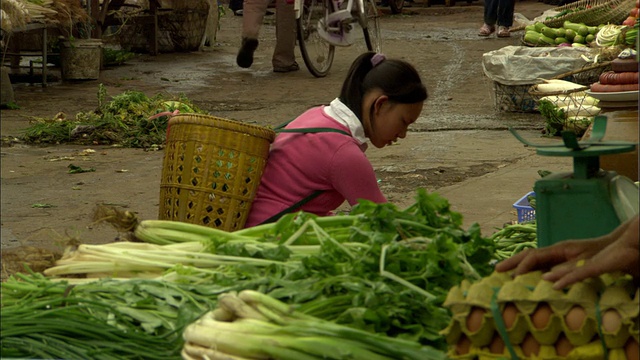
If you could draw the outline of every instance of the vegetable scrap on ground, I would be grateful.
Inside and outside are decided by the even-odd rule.
[[[31,120],[31,124],[25,131],[21,140],[29,144],[60,144],[64,143],[86,145],[114,145],[133,148],[145,148],[156,147],[161,148],[165,142],[168,121],[171,115],[179,112],[203,114],[207,112],[200,109],[184,96],[171,96],[164,94],[160,94],[150,97],[139,91],[126,91],[113,97],[107,102],[106,88],[100,83],[97,94],[99,105],[94,112],[79,112],[72,118],[61,112],[51,119],[35,118]]]
[[[422,189],[416,192],[416,203],[402,210],[392,205],[361,201],[349,214],[321,217],[305,213],[289,214],[275,223],[231,232],[180,222],[137,219],[133,213],[115,208],[100,209],[100,215],[120,229],[128,229],[132,240],[97,245],[77,244],[69,247],[57,262],[40,273],[16,273],[2,284],[1,357],[26,357],[78,359],[178,359],[444,359],[447,345],[441,333],[452,317],[442,305],[450,288],[464,281],[477,281],[493,272],[493,263],[535,244],[535,223],[507,225],[489,238],[483,237],[477,224],[463,230],[461,214],[451,211],[447,199]]]

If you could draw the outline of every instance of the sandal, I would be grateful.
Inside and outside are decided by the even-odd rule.
[[[491,25],[489,25],[485,23],[480,29],[478,33],[478,36],[486,36],[484,37],[491,35],[494,31],[495,33],[495,26]]]
[[[509,28],[504,26],[499,26],[498,28],[497,37],[501,38],[505,38],[510,37],[510,35]]]

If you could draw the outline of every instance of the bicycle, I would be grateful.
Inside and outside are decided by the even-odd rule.
[[[305,65],[314,77],[325,77],[332,66],[336,46],[350,46],[358,40],[357,33],[358,29],[362,29],[366,46],[369,51],[380,52],[380,38],[379,15],[375,0],[293,0],[297,24],[297,33],[298,43]]]

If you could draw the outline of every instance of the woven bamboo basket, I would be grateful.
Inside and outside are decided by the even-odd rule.
[[[615,24],[620,24],[626,19],[630,12],[635,6],[635,0],[581,0],[555,8],[554,10],[560,12],[569,10],[570,12],[565,15],[543,21],[545,25],[556,28],[561,27],[566,20],[576,23],[583,23],[589,26],[595,26],[608,23]],[[510,32],[524,30],[525,26],[510,28]]]
[[[229,231],[243,229],[261,178],[268,155],[270,145],[275,137],[275,132],[267,128],[206,115],[192,114],[178,114],[170,120],[160,185],[160,200],[159,219],[179,221],[207,226]]]

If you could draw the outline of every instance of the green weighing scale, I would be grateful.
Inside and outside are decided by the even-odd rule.
[[[607,122],[606,116],[598,116],[594,119],[591,138],[586,141],[578,141],[575,133],[570,131],[562,131],[563,145],[540,145],[532,144],[523,138],[514,129],[509,129],[517,139],[528,146],[535,147],[538,155],[573,157],[573,172],[554,173],[537,180],[534,185],[536,201],[536,215],[538,247],[545,247],[564,240],[592,238],[609,233],[622,223],[638,213],[639,192],[638,187],[632,180],[615,172],[600,169],[600,156],[635,151],[636,143],[616,141],[602,141],[605,134]]]

